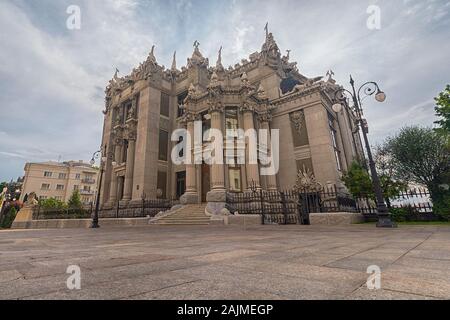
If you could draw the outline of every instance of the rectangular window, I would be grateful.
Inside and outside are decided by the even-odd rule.
[[[163,161],[167,161],[168,159],[168,147],[169,137],[169,133],[163,130],[160,130],[159,135],[159,160]]]
[[[163,92],[161,92],[161,100],[160,113],[162,116],[169,117],[170,115],[170,100],[169,95]]]
[[[64,185],[58,184],[56,188],[56,190],[60,191],[64,190]]]
[[[41,186],[41,190],[49,190],[50,188],[50,184],[43,183]]]
[[[59,177],[57,178],[62,179],[66,179],[67,175],[66,173],[59,173]]]
[[[44,173],[44,177],[52,177],[52,172],[45,171]]]
[[[76,174],[75,178],[76,180],[80,180],[81,178],[81,174]]]
[[[186,185],[186,171],[182,171],[184,172],[177,172],[176,177],[176,185],[177,199],[181,199],[179,198],[185,193]]]
[[[47,196],[39,196],[39,200],[46,200],[47,198]]]
[[[79,190],[79,185],[74,185],[73,188],[74,191]]]
[[[237,107],[230,107],[226,109],[225,114],[225,122],[226,136],[229,137],[234,137],[237,135],[235,134],[231,134],[230,130],[238,130],[238,111]]]
[[[167,174],[166,172],[158,171],[157,178],[157,197],[160,199],[166,199],[167,193],[166,195],[167,178]]]
[[[186,98],[188,94],[188,92],[186,91],[179,95],[178,96],[177,98],[178,102],[178,106],[177,117],[180,117],[184,115],[184,109],[181,107],[184,105],[184,101]]]
[[[230,190],[230,191],[235,192],[240,192],[242,191],[241,180],[241,172],[240,168],[230,168],[229,170]]]

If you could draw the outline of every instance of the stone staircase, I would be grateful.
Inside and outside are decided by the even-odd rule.
[[[205,212],[206,204],[196,204],[194,205],[187,205],[182,208],[177,210],[171,214],[167,216],[161,218],[153,224],[160,225],[210,225],[210,217],[206,216]]]

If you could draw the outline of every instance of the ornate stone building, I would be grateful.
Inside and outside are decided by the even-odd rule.
[[[185,203],[209,202],[210,211],[217,211],[223,206],[226,191],[239,192],[249,190],[251,183],[258,188],[269,189],[286,189],[295,186],[298,171],[308,171],[313,173],[318,181],[324,185],[333,184],[342,187],[340,180],[342,174],[354,159],[362,155],[361,143],[352,111],[346,107],[339,115],[332,110],[334,93],[339,87],[332,78],[333,72],[328,72],[326,77],[308,78],[300,73],[295,62],[290,62],[289,51],[283,57],[272,34],[266,31],[266,38],[260,52],[256,52],[233,67],[226,68],[222,65],[221,48],[215,66],[210,66],[208,58],[203,57],[196,40],[192,57],[187,59],[187,67],[177,68],[175,54],[171,69],[166,69],[157,63],[153,47],[146,61],[133,70],[131,75],[120,78],[116,73],[106,89],[106,103],[103,138],[103,146],[107,154],[101,199],[103,207],[113,206],[119,201],[124,205],[148,199],[162,198],[181,199]],[[178,128],[185,128],[193,135],[195,120],[202,120],[204,128],[227,129],[280,129],[280,170],[276,176],[260,176],[260,165],[251,164],[237,165],[175,165],[171,160],[171,151],[176,142],[171,142],[171,133]],[[240,148],[248,149],[248,143]],[[193,148],[194,154],[200,151]]]

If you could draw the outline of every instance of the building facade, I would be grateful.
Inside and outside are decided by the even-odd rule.
[[[256,52],[233,67],[224,68],[221,48],[215,66],[210,66],[209,60],[201,54],[197,40],[194,45],[194,51],[186,66],[178,70],[175,55],[171,69],[166,69],[157,63],[153,47],[146,61],[127,76],[120,78],[117,73],[106,88],[106,106],[104,113],[103,147],[107,158],[100,202],[106,208],[119,202],[124,205],[155,198],[181,199],[182,203],[208,203],[208,210],[212,213],[218,213],[224,205],[226,192],[244,192],[253,187],[269,190],[290,188],[295,185],[298,173],[314,175],[317,181],[324,185],[333,184],[343,188],[340,178],[353,160],[363,156],[361,142],[352,111],[347,107],[337,114],[332,109],[335,92],[341,87],[336,84],[331,71],[324,77],[308,78],[300,73],[295,62],[290,62],[289,51],[283,56],[272,34],[266,31],[266,37],[260,52]],[[279,172],[275,175],[260,175],[264,164],[247,161],[243,164],[175,164],[171,159],[172,148],[184,138],[172,139],[173,130],[184,128],[193,136],[196,121],[201,121],[204,133],[209,128],[221,130],[225,138],[229,129],[256,129],[279,129]],[[243,144],[234,145],[232,155],[243,151],[248,161],[250,145],[248,140]],[[188,152],[194,157],[201,153],[201,147],[191,142]],[[268,141],[258,141],[258,150],[264,146],[268,153],[272,153],[269,133]],[[224,158],[231,156],[224,147]]]
[[[21,196],[20,200],[23,201],[26,196],[32,192],[36,193],[38,199],[43,200],[53,198],[65,202],[69,200],[75,190],[79,190],[81,201],[85,204],[89,204],[95,202],[95,197],[97,186],[98,169],[88,164],[81,161],[70,161],[61,163],[57,162],[29,163],[25,164],[25,174]]]

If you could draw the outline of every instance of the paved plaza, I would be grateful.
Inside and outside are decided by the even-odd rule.
[[[380,230],[371,225],[356,225],[343,227],[299,226],[216,227],[167,227],[159,226],[116,228],[104,228],[97,230],[44,230],[0,231],[0,299],[294,299],[450,299],[450,228],[444,226],[404,227],[394,230]],[[70,275],[66,273],[69,265],[78,265],[81,269],[81,290],[70,291],[65,283]],[[381,290],[368,290],[366,284],[368,276],[367,269],[372,264],[382,269]]]

